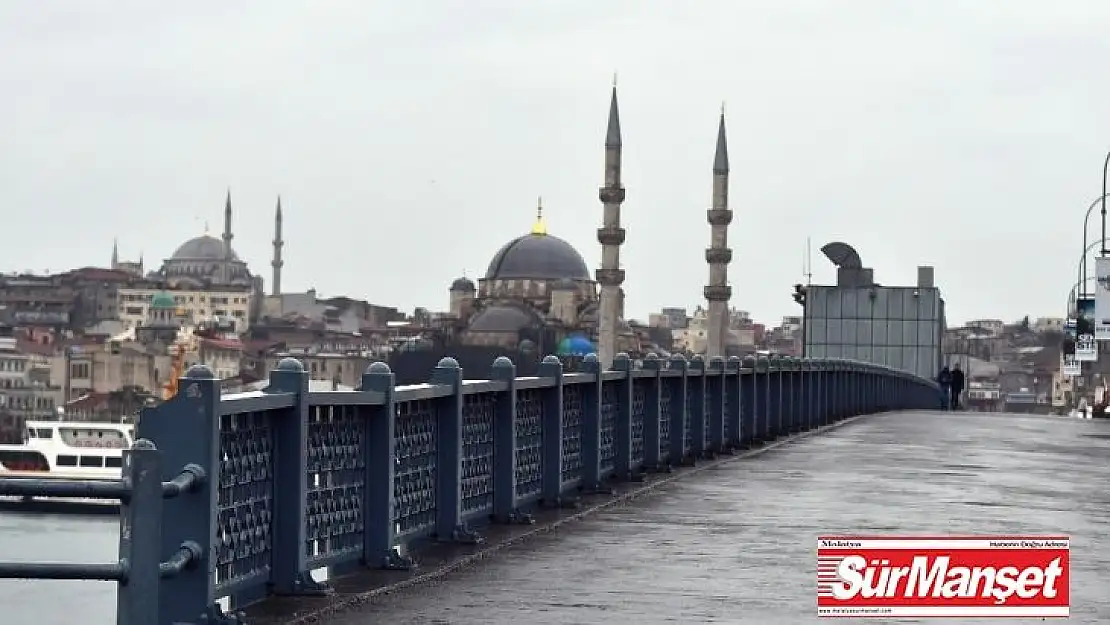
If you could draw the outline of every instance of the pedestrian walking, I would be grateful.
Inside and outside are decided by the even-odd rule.
[[[952,375],[947,365],[945,365],[938,374],[937,381],[940,388],[940,406],[942,410],[947,410],[950,405],[950,392],[952,380]]]
[[[951,398],[951,410],[960,410],[960,398],[965,385],[965,376],[958,363],[953,366],[950,376],[951,378],[950,386]]]

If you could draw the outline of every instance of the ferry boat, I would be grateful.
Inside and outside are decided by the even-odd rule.
[[[23,444],[0,444],[0,476],[15,476],[45,479],[117,479],[121,478],[122,452],[130,447],[134,438],[134,425],[123,423],[44,421],[26,421]]]

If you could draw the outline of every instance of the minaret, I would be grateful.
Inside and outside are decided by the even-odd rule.
[[[709,282],[704,288],[704,296],[708,302],[707,335],[706,357],[710,358],[725,355],[725,340],[728,324],[728,303],[731,297],[731,288],[728,284],[727,267],[732,258],[732,250],[728,247],[727,232],[733,216],[728,204],[729,167],[724,110],[722,105],[712,173],[712,206],[707,212],[707,220],[711,227],[710,247],[704,252],[709,268]]]
[[[118,238],[113,240],[113,246],[111,260],[111,269],[118,269],[119,264],[118,243]]]
[[[275,236],[273,242],[272,277],[272,296],[279,296],[281,293],[281,271],[283,266],[282,253],[282,249],[284,244],[282,236],[282,223],[283,221],[280,195],[277,200],[277,204],[275,214]]]
[[[622,143],[615,77],[614,78],[605,143],[604,176],[604,186],[599,189],[599,198],[603,205],[603,226],[597,230],[598,241],[602,247],[601,269],[596,270],[595,277],[600,286],[600,311],[598,319],[598,357],[603,368],[610,367],[616,354],[616,337],[621,305],[621,286],[625,278],[625,272],[621,269],[619,250],[625,239],[626,232],[620,225],[620,215],[621,205],[625,198],[625,190],[621,183],[621,167]]]
[[[225,205],[224,218],[224,231],[222,237],[224,245],[223,281],[226,285],[231,282],[232,241],[233,237],[232,230],[232,210],[230,192],[228,188]]]

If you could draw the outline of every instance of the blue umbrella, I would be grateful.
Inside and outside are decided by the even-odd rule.
[[[590,341],[584,337],[580,336],[571,336],[563,339],[559,344],[557,349],[558,355],[567,355],[584,356],[591,353],[596,353],[596,349]]]

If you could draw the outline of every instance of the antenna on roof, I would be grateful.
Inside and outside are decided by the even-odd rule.
[[[803,274],[806,278],[806,285],[808,286],[812,284],[812,268],[811,245],[811,238],[807,235],[805,254],[803,262]]]

